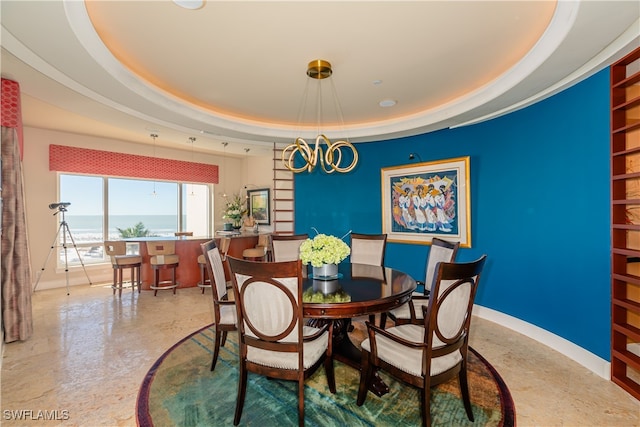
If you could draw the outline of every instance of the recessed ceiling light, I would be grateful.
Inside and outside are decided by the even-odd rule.
[[[388,100],[383,100],[379,102],[379,105],[382,107],[390,107],[395,106],[397,102],[394,100],[386,99]]]
[[[194,10],[199,9],[204,6],[205,0],[173,0],[174,3],[179,6],[186,9]]]

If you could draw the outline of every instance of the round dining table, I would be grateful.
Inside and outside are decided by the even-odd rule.
[[[361,362],[361,351],[350,339],[348,333],[351,328],[351,319],[358,317],[387,312],[408,302],[416,288],[416,281],[409,275],[401,271],[389,267],[347,263],[341,263],[336,277],[313,277],[311,266],[303,284],[303,313],[311,326],[321,326],[329,322],[333,322],[333,354],[336,359],[359,370]],[[380,397],[389,391],[388,386],[377,376],[370,390]]]

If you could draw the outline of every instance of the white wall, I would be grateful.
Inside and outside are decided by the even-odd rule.
[[[48,207],[49,203],[58,202],[57,183],[57,172],[49,171],[48,156],[50,144],[70,146],[141,155],[150,155],[149,145],[133,143],[117,140],[25,127],[24,132],[24,157],[23,161],[25,181],[27,227],[33,283],[40,277],[37,289],[43,289],[66,286],[66,276],[63,268],[57,271],[53,254],[42,270],[59,225],[58,219]],[[227,157],[225,164],[225,183],[237,183],[238,190],[244,190],[244,183],[254,181],[266,187],[270,184],[272,166],[270,157]],[[112,270],[110,265],[85,266],[92,284],[109,283],[112,279]],[[191,151],[156,147],[156,157],[188,161],[192,160]],[[222,228],[222,209],[224,205],[220,193],[216,188],[214,200],[214,229]],[[69,267],[69,282],[70,286],[87,284],[87,279],[81,267]],[[223,157],[210,154],[198,153],[196,162],[222,165]]]
[[[246,187],[244,193],[246,196],[246,190],[269,188],[270,190],[270,205],[273,210],[273,161],[271,156],[265,156],[261,157],[249,157],[246,163],[246,170],[244,182]],[[273,224],[269,225],[260,225],[259,228],[260,232],[273,232]],[[273,214],[271,211],[271,219],[273,222]]]

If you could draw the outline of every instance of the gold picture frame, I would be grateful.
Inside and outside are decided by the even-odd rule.
[[[381,169],[382,209],[382,232],[387,234],[389,242],[426,244],[430,244],[433,237],[460,242],[460,247],[471,247],[470,184],[469,164],[471,159],[467,156],[457,158],[384,168]]]

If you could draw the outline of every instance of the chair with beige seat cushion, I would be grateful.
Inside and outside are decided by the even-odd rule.
[[[432,281],[435,273],[435,269],[438,262],[454,262],[459,248],[460,243],[447,241],[437,238],[433,238],[431,244],[431,248],[428,256],[425,273],[424,292],[422,293],[417,292],[413,294],[411,300],[407,303],[389,312],[388,315],[397,325],[409,323],[418,324],[422,324],[423,319],[422,308],[427,306],[429,301],[429,285]]]
[[[300,255],[300,245],[308,238],[308,234],[286,235],[277,235],[275,234],[271,236],[271,245],[273,261],[278,262],[290,261],[299,259]]]
[[[236,331],[237,320],[237,315],[235,302],[229,300],[222,255],[215,243],[215,239],[200,244],[205,264],[210,283],[215,284],[212,286],[213,306],[213,311],[215,328],[214,349],[211,367],[211,371],[215,370],[216,363],[218,358],[220,347],[225,345],[228,331]]]
[[[476,261],[467,263],[452,263],[438,262],[430,287],[430,297],[428,306],[423,309],[423,323],[419,325],[410,323],[397,326],[384,330],[367,321],[368,338],[361,343],[362,353],[361,373],[357,401],[358,407],[364,404],[374,373],[381,370],[404,382],[420,389],[421,407],[423,426],[431,426],[430,407],[431,387],[451,380],[457,377],[465,410],[470,421],[474,421],[467,379],[467,359],[469,334],[472,310],[480,276],[486,260],[486,254]],[[404,405],[408,402],[397,402]]]
[[[201,288],[203,295],[206,288],[211,288],[211,282],[207,273],[206,268],[206,260],[204,254],[200,254],[197,259],[200,271],[200,280],[196,285]],[[221,255],[221,258],[223,262],[225,261],[230,244],[230,238],[226,237],[221,237],[219,247],[218,249]]]
[[[270,236],[267,234],[262,234],[258,236],[258,242],[254,248],[248,248],[243,250],[243,258],[245,259],[257,261],[268,261],[270,253]]]
[[[153,282],[150,287],[154,292],[154,297],[158,290],[167,290],[172,289],[175,295],[176,289],[179,285],[176,280],[176,270],[179,264],[179,258],[175,251],[175,241],[170,240],[164,241],[150,241],[146,242],[148,252],[150,256],[150,262],[153,273]],[[171,280],[160,281],[160,273],[164,270],[171,270]]]
[[[303,316],[302,295],[302,264],[300,260],[262,263],[228,257],[231,273],[238,318],[239,354],[239,380],[234,425],[239,424],[246,394],[248,372],[259,374],[269,378],[296,381],[298,385],[298,417],[300,426],[304,426],[304,381],[323,363],[330,391],[335,394],[335,381],[332,352],[332,327],[327,324],[320,328],[306,326]],[[273,414],[273,419],[278,419],[277,414]]]
[[[350,256],[350,262],[353,264],[363,264],[373,266],[383,266],[386,247],[387,234],[373,234],[351,233]],[[386,313],[381,313],[381,326],[386,322]],[[375,322],[375,315],[369,315],[369,322]]]
[[[123,285],[123,272],[126,268],[130,270],[130,281],[133,292],[137,284],[139,293],[141,289],[141,278],[140,274],[142,259],[141,255],[126,255],[126,241],[104,241],[105,253],[110,257],[113,270],[113,282],[112,286],[114,296],[117,288],[121,297]]]

